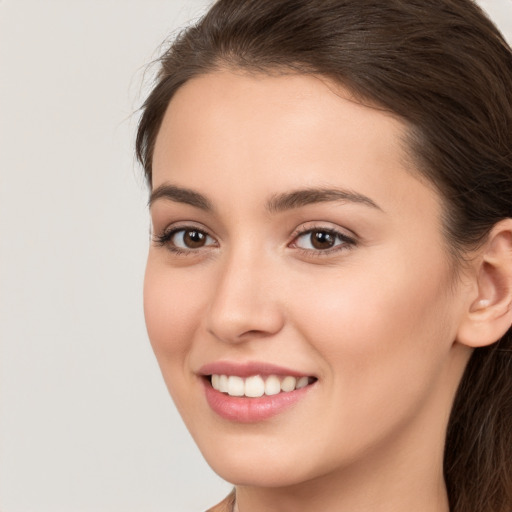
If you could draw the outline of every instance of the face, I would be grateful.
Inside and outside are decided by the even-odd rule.
[[[442,234],[440,197],[416,176],[403,151],[404,125],[393,116],[353,101],[348,93],[316,77],[245,75],[224,71],[198,77],[184,85],[172,99],[157,138],[154,155],[151,210],[153,239],[147,265],[144,302],[148,333],[166,383],[184,421],[208,462],[224,478],[237,484],[277,486],[295,484],[413,451],[417,458],[442,448],[442,432],[461,371],[455,371],[454,341],[464,304],[462,285],[454,283],[448,251]]]

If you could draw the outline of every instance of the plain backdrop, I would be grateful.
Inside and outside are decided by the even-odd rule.
[[[157,56],[160,43],[173,31],[201,15],[209,1],[203,0],[0,0],[0,512],[181,512],[205,510],[226,495],[231,487],[208,468],[181,422],[169,398],[147,340],[142,311],[142,281],[148,241],[147,191],[132,152],[137,109],[147,91],[142,85],[145,65]],[[507,36],[512,41],[512,0],[481,0]]]

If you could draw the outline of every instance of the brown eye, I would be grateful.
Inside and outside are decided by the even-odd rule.
[[[324,231],[312,231],[310,234],[310,242],[312,246],[316,249],[328,249],[334,246],[336,240],[332,233]]]
[[[193,230],[195,231],[185,231],[183,237],[183,242],[186,247],[194,249],[201,247],[205,245],[207,236],[203,233],[199,231]]]
[[[355,241],[345,235],[334,230],[324,229],[313,229],[304,232],[297,236],[293,245],[299,248],[313,252],[325,252],[335,248],[343,249],[355,245]]]
[[[212,245],[215,243],[214,239],[204,232],[196,229],[178,229],[172,233],[172,235],[169,240],[170,244],[176,248],[188,250],[197,249]]]

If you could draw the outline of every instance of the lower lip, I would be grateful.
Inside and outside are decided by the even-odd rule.
[[[253,423],[265,420],[277,415],[285,411],[307,395],[314,384],[311,384],[303,388],[288,392],[282,392],[278,394],[270,396],[262,395],[264,396],[256,398],[242,397],[233,397],[214,389],[208,379],[204,379],[204,385],[207,402],[212,410],[221,417],[234,422],[245,423]]]

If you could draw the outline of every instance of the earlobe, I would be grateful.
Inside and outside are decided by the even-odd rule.
[[[477,298],[472,300],[458,330],[457,341],[462,344],[475,348],[489,345],[499,340],[512,325],[512,218],[498,222],[491,231],[486,242],[479,252],[479,256],[476,262],[477,266],[475,276],[477,291]]]

